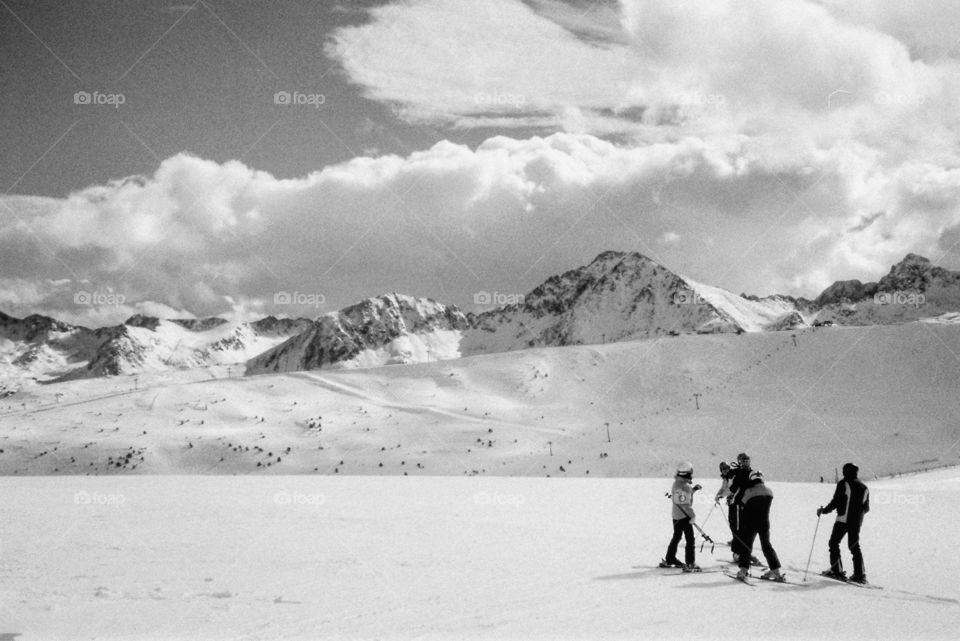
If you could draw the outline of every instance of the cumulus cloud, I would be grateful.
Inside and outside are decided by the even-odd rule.
[[[783,287],[808,293],[838,277],[872,277],[905,250],[935,252],[936,242],[956,219],[956,200],[949,183],[958,159],[955,148],[960,101],[953,4],[866,0],[786,0],[776,3],[753,0],[678,1],[632,0],[586,7],[547,0],[524,3],[501,0],[466,10],[434,0],[419,0],[374,10],[368,23],[340,30],[328,50],[369,97],[396,105],[404,118],[462,127],[543,127],[618,139],[652,158],[651,142],[702,141],[704,158],[726,154],[730,147],[717,141],[741,136],[741,152],[727,169],[732,180],[659,179],[650,188],[654,206],[706,227],[726,224],[707,240],[728,251],[734,271],[766,264],[768,284],[742,282],[765,288]],[[783,249],[783,233],[802,233],[785,254],[767,248]],[[656,216],[647,217],[644,233],[657,239]],[[472,98],[500,93],[495,109]],[[740,255],[742,237],[753,238],[748,257]],[[665,185],[672,185],[673,202],[661,202]],[[697,270],[697,262],[677,256],[682,265]],[[793,202],[787,215],[782,213],[784,199]],[[680,184],[697,193],[679,193]],[[681,228],[685,239],[698,237]]]
[[[351,81],[402,119],[460,130],[481,127],[517,132],[517,137],[493,136],[472,147],[446,140],[407,155],[360,156],[298,178],[282,179],[235,161],[220,163],[184,154],[165,159],[152,175],[129,177],[75,192],[62,199],[3,196],[0,209],[12,222],[0,230],[0,304],[17,310],[38,308],[93,315],[73,305],[71,293],[84,286],[126,297],[116,314],[142,308],[175,313],[255,315],[261,313],[313,316],[388,290],[430,296],[471,308],[474,291],[525,292],[549,275],[584,263],[604,249],[638,250],[689,276],[737,291],[814,296],[836,278],[875,279],[910,250],[947,260],[958,254],[960,166],[955,150],[960,74],[932,13],[924,11],[906,36],[894,23],[901,10],[889,2],[714,0],[710,2],[634,0],[582,7],[551,0],[456,3],[411,0],[374,9],[365,23],[336,31],[327,48]],[[524,138],[531,127],[555,133]]]
[[[910,47],[876,24],[881,10],[867,12],[836,3],[832,9],[804,0],[786,0],[776,3],[753,0],[678,1],[626,0],[614,6],[601,3],[584,9],[555,2],[522,3],[512,0],[456,5],[435,0],[423,0],[377,8],[368,23],[339,30],[327,50],[369,97],[395,105],[399,115],[411,121],[466,127],[539,127],[605,135],[625,132],[645,140],[682,133],[781,131],[783,135],[803,130],[806,138],[888,135],[888,128],[901,128],[903,118],[937,119],[936,108],[923,103],[943,104],[944,83],[957,76],[953,66],[912,59]],[[845,100],[829,100],[839,90]]]
[[[8,279],[0,283],[0,302],[14,308],[61,310],[76,317],[117,318],[139,309],[172,315],[218,313],[316,315],[389,290],[430,296],[471,308],[474,291],[525,292],[550,274],[582,264],[604,249],[638,250],[687,275],[739,291],[815,294],[836,277],[874,277],[907,251],[936,252],[943,235],[960,223],[955,203],[960,173],[921,163],[904,164],[894,171],[878,165],[871,151],[844,145],[785,158],[757,140],[740,135],[633,146],[617,145],[591,135],[558,133],[544,138],[492,137],[474,149],[445,141],[407,156],[359,157],[297,179],[279,179],[236,162],[218,163],[182,154],[166,159],[152,176],[125,179],[75,192],[63,199],[3,199],[23,222],[0,231],[0,253]],[[79,308],[72,297],[79,290],[123,297],[121,305]],[[296,294],[307,304],[289,305],[278,293]]]

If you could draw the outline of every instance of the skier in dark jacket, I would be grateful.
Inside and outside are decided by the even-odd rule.
[[[866,485],[857,478],[859,467],[852,463],[848,463],[843,466],[843,479],[837,484],[833,498],[827,506],[818,508],[817,516],[837,510],[837,518],[828,544],[831,568],[822,574],[836,579],[847,580],[842,564],[839,546],[845,535],[853,559],[854,573],[848,580],[860,583],[867,583],[860,541],[860,532],[864,515],[869,511],[869,491]]]
[[[765,579],[783,581],[783,576],[780,571],[781,565],[775,550],[770,542],[770,521],[769,517],[773,496],[772,490],[765,485],[762,472],[758,470],[751,472],[742,494],[741,526],[739,532],[741,543],[738,578],[745,579],[752,560],[752,549],[755,538],[759,536],[761,547],[769,569],[761,576]]]
[[[727,484],[729,510],[728,519],[733,537],[731,547],[734,562],[738,562],[742,553],[743,541],[740,532],[742,525],[743,493],[750,483],[751,459],[746,453],[739,453],[736,463],[729,464],[723,477]],[[751,558],[751,562],[759,564],[758,560]]]

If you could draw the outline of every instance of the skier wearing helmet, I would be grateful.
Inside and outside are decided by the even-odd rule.
[[[864,515],[869,511],[869,491],[866,485],[858,479],[859,467],[852,463],[847,463],[842,467],[843,479],[837,484],[833,498],[827,506],[818,508],[817,513],[818,517],[822,514],[837,510],[837,516],[829,542],[829,549],[831,568],[822,574],[829,577],[842,580],[847,580],[842,564],[839,546],[845,535],[853,559],[854,573],[848,580],[859,583],[867,583],[860,541],[860,532]]]
[[[673,535],[668,547],[665,559],[661,561],[660,567],[679,567],[687,572],[696,571],[700,569],[695,562],[695,553],[693,525],[695,514],[692,504],[695,492],[701,489],[701,485],[692,485],[693,471],[692,464],[685,462],[678,465],[673,485],[669,496],[672,502]],[[681,537],[685,537],[685,561],[681,563],[676,556],[678,547]]]
[[[784,578],[780,571],[781,565],[775,550],[770,542],[770,509],[773,498],[773,491],[764,484],[762,471],[757,470],[750,472],[746,485],[742,492],[741,526],[739,532],[741,551],[737,578],[746,579],[752,557],[753,542],[759,536],[761,547],[769,569],[761,578],[783,582]]]
[[[742,551],[742,537],[740,533],[742,526],[743,493],[749,484],[749,476],[752,470],[750,456],[742,451],[737,457],[736,462],[723,466],[727,469],[722,472],[724,481],[726,481],[729,495],[727,499],[729,507],[728,520],[733,538],[731,542],[731,550],[734,562],[739,562]],[[748,555],[752,564],[759,565],[759,560],[752,556]]]
[[[734,493],[730,490],[730,486],[732,475],[730,476],[731,466],[725,462],[721,461],[719,465],[721,479],[722,483],[714,498],[715,505],[720,506],[720,501],[725,500],[727,507],[727,521],[732,536],[735,536],[737,531],[737,507],[734,503]],[[735,540],[731,539],[729,544],[732,546]]]

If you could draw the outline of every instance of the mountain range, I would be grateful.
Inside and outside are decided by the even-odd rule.
[[[336,367],[353,368],[429,361],[537,347],[605,343],[693,333],[732,333],[782,331],[821,324],[850,325],[894,324],[923,319],[957,320],[960,316],[960,273],[946,270],[915,254],[909,254],[877,282],[837,281],[812,300],[777,295],[760,298],[705,285],[679,275],[641,254],[607,251],[586,265],[554,276],[510,304],[464,315],[455,305],[393,293],[371,298],[311,320],[268,317],[252,322],[235,322],[215,317],[199,319],[161,319],[137,314],[120,325],[91,329],[35,314],[19,320],[0,312],[0,379],[29,377],[43,382],[230,364],[250,374]]]

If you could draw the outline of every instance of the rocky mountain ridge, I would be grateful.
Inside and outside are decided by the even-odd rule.
[[[269,317],[250,322],[232,322],[219,317],[170,320],[136,314],[121,325],[91,329],[36,314],[20,319],[0,313],[0,377],[28,376],[49,381],[227,364],[244,366],[249,374],[335,367],[363,367],[419,362],[537,347],[605,343],[691,333],[736,333],[792,330],[829,321],[841,325],[889,324],[960,313],[960,274],[934,265],[928,259],[910,253],[877,282],[836,281],[813,300],[778,295],[762,297],[734,293],[685,278],[639,253],[602,252],[588,264],[551,277],[512,304],[466,315],[456,306],[394,293],[373,297],[312,320]]]

